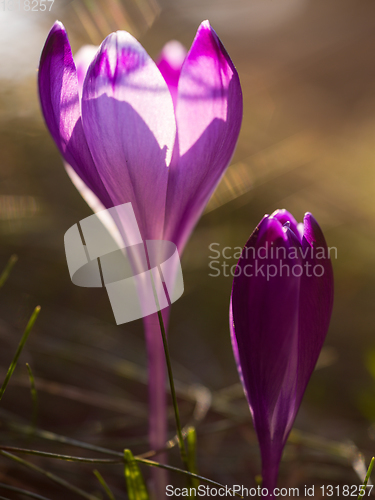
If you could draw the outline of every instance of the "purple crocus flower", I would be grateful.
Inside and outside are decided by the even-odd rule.
[[[97,51],[91,48],[80,54],[78,68],[75,64],[65,29],[61,23],[56,22],[49,33],[41,57],[38,80],[41,105],[47,126],[66,163],[68,169],[91,206],[108,208],[128,202],[132,204],[143,239],[162,239],[174,242],[181,253],[192,230],[230,161],[238,138],[242,117],[242,94],[237,72],[224,47],[209,23],[205,21],[201,24],[186,58],[180,46],[173,44],[165,47],[157,66],[139,43],[129,33],[119,31],[108,36]],[[166,441],[164,356],[157,317],[153,315],[145,318],[147,344],[149,360],[151,409],[151,447],[162,448]],[[164,316],[167,321],[168,311],[164,310]]]
[[[263,487],[268,489],[270,498],[277,481],[279,465],[283,449],[297,414],[303,395],[320,353],[329,325],[333,303],[333,273],[328,249],[322,231],[310,212],[305,215],[303,224],[298,224],[292,215],[284,210],[277,210],[270,216],[265,216],[246,243],[236,268],[232,291],[230,311],[230,326],[233,350],[239,373],[250,408],[261,451]]]

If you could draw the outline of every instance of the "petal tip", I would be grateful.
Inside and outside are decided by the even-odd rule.
[[[195,38],[193,44],[199,40],[201,44],[202,43],[206,44],[207,43],[211,44],[214,43],[214,45],[220,45],[219,37],[218,36],[215,31],[212,27],[209,21],[210,20],[204,20],[199,26],[197,30]]]
[[[43,69],[44,63],[48,60],[58,55],[63,58],[70,56],[66,56],[65,52],[71,52],[68,37],[66,30],[64,26],[60,21],[56,20],[49,32],[44,46],[41,54],[39,66],[39,70]],[[39,71],[38,77],[40,82],[41,75],[41,71]],[[48,73],[49,69],[46,68]]]
[[[198,30],[203,29],[207,29],[211,30],[211,25],[209,20],[205,20],[203,21],[202,21],[198,29]]]
[[[68,37],[66,30],[64,26],[60,21],[56,20],[51,28],[49,32],[42,52],[40,65],[48,55],[56,50],[56,46],[60,48],[66,44],[69,44]]]
[[[50,34],[57,33],[55,32],[61,31],[65,33],[66,33],[66,31],[65,27],[61,21],[57,20],[56,20],[53,25],[50,31]]]
[[[303,224],[304,228],[303,233],[304,233],[304,237],[311,247],[315,244],[317,245],[326,246],[326,242],[321,228],[319,224],[315,218],[310,212],[306,212],[304,216],[304,220]]]
[[[288,238],[286,233],[287,233],[282,224],[277,218],[271,215],[262,219],[262,220],[258,226],[259,230],[259,235],[258,237],[260,242],[262,243],[266,241],[270,243],[274,242],[280,239],[287,241]]]

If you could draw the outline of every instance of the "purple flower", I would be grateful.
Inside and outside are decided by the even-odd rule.
[[[250,237],[243,250],[237,266],[233,283],[230,311],[230,325],[233,349],[239,373],[250,408],[261,451],[263,486],[271,492],[276,484],[282,452],[298,411],[303,395],[320,353],[329,325],[333,303],[333,273],[328,249],[322,231],[310,212],[305,215],[303,224],[298,224],[292,215],[284,210],[277,210],[270,216],[265,216]]]
[[[157,66],[139,43],[129,33],[119,31],[108,36],[97,50],[91,47],[79,53],[76,67],[65,29],[61,23],[56,22],[49,33],[41,57],[38,80],[41,106],[47,126],[66,163],[67,169],[90,206],[97,210],[131,202],[143,239],[162,239],[174,242],[181,253],[202,211],[230,161],[238,138],[242,117],[242,94],[237,71],[209,22],[201,23],[188,55],[176,42],[164,48]],[[164,447],[166,435],[165,429],[164,356],[157,317],[145,317],[146,335],[149,358],[151,409],[151,445],[156,448]]]
[[[177,44],[166,46],[159,62],[159,69],[139,43],[128,33],[120,31],[107,36],[96,53],[81,55],[78,74],[64,26],[57,21],[51,29],[41,56],[38,81],[41,106],[49,130],[64,159],[106,208],[131,201],[144,239],[166,239],[174,242],[182,250],[192,230],[233,155],[242,119],[242,95],[238,75],[228,55],[209,22],[205,20],[200,27],[190,50],[184,60],[182,50]],[[83,91],[80,100],[80,83]]]

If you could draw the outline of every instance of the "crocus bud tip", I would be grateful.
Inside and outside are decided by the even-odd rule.
[[[65,28],[62,22],[58,20],[56,20],[55,23],[54,23],[51,31],[54,30],[54,31],[61,30],[65,31]]]

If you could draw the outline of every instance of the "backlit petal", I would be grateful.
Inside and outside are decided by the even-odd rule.
[[[212,193],[229,163],[234,151],[239,133],[242,117],[242,94],[238,74],[225,49],[207,20],[200,26],[191,48],[184,62],[179,80],[176,113],[178,136],[178,145],[171,168],[167,194],[166,237],[178,245],[181,250]]]
[[[85,138],[82,126],[78,88],[77,74],[65,28],[60,22],[56,22],[48,35],[41,57],[38,76],[39,93],[42,110],[48,128],[54,140],[66,162],[71,165],[84,182],[90,188],[106,207],[111,206],[111,201],[98,174]]]
[[[89,146],[101,177],[115,205],[131,201],[144,238],[149,239],[162,238],[168,171],[175,139],[175,120],[172,100],[166,83],[159,70],[140,44],[128,33],[120,31],[108,36],[102,44],[87,73],[83,88],[82,105],[83,125]]]

